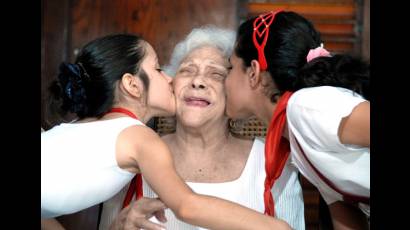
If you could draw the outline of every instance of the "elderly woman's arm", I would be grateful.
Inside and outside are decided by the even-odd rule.
[[[267,229],[290,229],[289,225],[285,222],[260,213],[235,203],[214,197],[196,194],[189,188],[176,172],[169,149],[156,133],[149,129],[144,127],[135,127],[135,131],[132,135],[135,140],[140,140],[135,145],[138,149],[138,153],[135,154],[140,170],[145,179],[153,190],[158,194],[160,198],[174,213],[178,219],[191,224],[212,229],[233,229],[237,230],[246,229],[256,229],[260,230]]]

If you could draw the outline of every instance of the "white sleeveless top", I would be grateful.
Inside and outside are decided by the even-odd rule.
[[[73,213],[103,202],[107,200],[116,194],[133,178],[134,174],[120,168],[117,163],[115,155],[115,148],[118,135],[126,128],[135,125],[144,125],[143,123],[135,119],[127,117],[123,117],[114,119],[84,123],[63,123],[41,134],[41,218],[51,218],[61,215]]]
[[[188,186],[194,191],[199,194],[209,195],[225,199],[248,207],[262,213],[264,212],[264,201],[263,197],[264,187],[264,183],[266,175],[265,168],[264,145],[264,141],[259,138],[255,138],[249,157],[243,170],[239,178],[233,181],[218,183],[201,183],[187,182]],[[298,180],[298,173],[296,168],[290,164],[289,160],[277,182],[276,181],[272,190],[275,206],[276,217],[285,221],[290,224],[293,229],[301,230],[305,229],[304,214],[304,206],[301,186]],[[203,228],[190,225],[180,221],[174,215],[170,209],[167,209],[165,213],[168,220],[165,225],[167,229],[176,230],[198,230]],[[158,197],[151,189],[144,179],[143,181],[143,196],[153,198]],[[153,216],[150,221],[160,223]]]
[[[345,117],[351,114],[352,110],[360,103],[366,101],[362,96],[350,90],[337,87],[323,86],[303,89],[295,92],[288,101],[287,110],[287,118],[291,147],[292,160],[301,172],[311,183],[317,187],[327,204],[342,200],[342,195],[336,192],[332,189],[319,177],[306,160],[302,154],[295,140],[296,138],[309,160],[325,177],[331,181],[341,190],[356,195],[370,197],[370,149],[358,146],[341,144],[338,135],[338,131],[341,120]]]

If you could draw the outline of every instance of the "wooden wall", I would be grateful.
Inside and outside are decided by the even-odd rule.
[[[62,0],[58,1],[50,0],[42,0],[41,3],[42,7],[41,22],[42,23],[41,30],[41,106],[41,126],[47,130],[51,125],[52,121],[57,118],[50,113],[48,106],[48,96],[47,89],[50,83],[55,77],[57,74],[58,66],[60,62],[68,60],[69,54],[68,48],[69,36],[69,0]]]
[[[72,11],[73,15],[72,24],[72,46],[71,50],[74,51],[79,48],[87,42],[99,36],[107,34],[120,32],[141,34],[157,50],[161,64],[165,64],[168,60],[172,50],[176,43],[180,40],[195,27],[207,24],[214,24],[233,29],[236,28],[236,1],[232,0],[228,1],[212,0],[204,1],[182,0],[176,1],[158,0],[154,1],[150,0],[140,0],[136,1],[128,0],[98,0],[92,1],[82,0],[78,0],[74,2]]]
[[[310,20],[321,34],[322,39],[326,48],[333,53],[348,53],[359,56],[368,57],[368,53],[369,35],[369,19],[368,17],[369,9],[368,5],[365,6],[362,1],[347,0],[331,1],[327,0],[305,1],[300,0],[298,1],[268,1],[264,2],[260,1],[252,2],[248,4],[248,17],[259,15],[261,12],[273,11],[281,9],[287,11],[293,11],[298,13]]]
[[[362,57],[366,60],[370,61],[370,0],[364,0],[363,5],[363,19],[362,38]]]

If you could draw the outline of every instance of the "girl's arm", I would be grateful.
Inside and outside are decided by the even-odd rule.
[[[358,145],[366,147],[370,147],[370,102],[366,101],[359,104],[355,107],[350,115],[342,119],[339,127],[338,134],[341,143],[346,144],[351,144]]]
[[[50,218],[52,219],[41,219],[41,229],[44,230],[65,230],[65,228],[54,218]]]
[[[159,220],[166,223],[166,219],[164,209],[166,208],[164,204],[158,199],[142,197],[136,201],[127,206],[126,208],[122,209],[118,215],[110,225],[109,230],[131,230],[138,229],[153,230],[157,230],[166,229],[161,225],[157,224],[147,220],[153,216],[155,216]]]
[[[329,205],[329,209],[331,216],[334,230],[346,230],[369,229],[369,228],[365,214],[364,214],[357,208],[339,201]]]
[[[147,127],[138,126],[131,129],[129,133],[134,141],[133,146],[137,151],[133,156],[138,165],[140,171],[150,186],[159,196],[162,201],[173,211],[177,218],[190,224],[212,229],[233,229],[237,230],[246,229],[290,229],[289,225],[285,222],[262,214],[253,210],[229,201],[210,196],[196,194],[189,188],[176,172],[170,152],[166,145],[157,134]]]

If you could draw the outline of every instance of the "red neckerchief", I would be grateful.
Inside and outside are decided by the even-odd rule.
[[[143,196],[142,191],[143,193],[142,186],[142,178],[141,174],[136,174],[132,180],[131,181],[127,193],[123,202],[123,208],[127,207],[131,201],[134,193],[135,193],[136,197],[136,199],[138,199]],[[124,108],[113,108],[110,110],[105,114],[112,113],[121,113],[138,120],[137,116],[135,114],[128,110]]]
[[[273,187],[274,183],[280,176],[287,160],[290,152],[290,145],[288,140],[283,137],[283,130],[285,126],[286,122],[286,109],[287,103],[289,99],[293,92],[286,91],[280,98],[275,108],[274,113],[270,122],[267,132],[265,143],[265,166],[266,174],[264,194],[265,214],[272,216],[274,216],[274,201],[271,192],[271,188]]]

